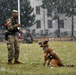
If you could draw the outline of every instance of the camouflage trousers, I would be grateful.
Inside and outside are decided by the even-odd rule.
[[[17,37],[14,35],[10,35],[9,34],[7,43],[8,55],[8,61],[12,61],[14,59],[12,58],[17,59],[19,58],[19,43]]]

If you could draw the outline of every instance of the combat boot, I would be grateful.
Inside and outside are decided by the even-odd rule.
[[[19,61],[18,60],[18,59],[15,59],[14,62],[14,64],[23,64]]]
[[[13,60],[8,60],[8,63],[6,64],[13,64],[12,61]]]

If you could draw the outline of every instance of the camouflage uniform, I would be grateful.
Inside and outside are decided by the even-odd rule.
[[[18,20],[16,20],[12,17],[8,19],[7,22],[7,32],[9,32],[7,43],[8,55],[8,62],[12,62],[12,61],[14,57],[15,61],[17,60],[18,61],[19,55],[19,42],[17,38],[17,32],[19,31],[17,27],[14,27],[17,23],[18,25],[17,21]],[[17,62],[18,63],[20,62]]]

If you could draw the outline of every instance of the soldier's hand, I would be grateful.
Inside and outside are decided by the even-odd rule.
[[[20,24],[16,24],[16,27],[20,27],[22,25]]]
[[[19,33],[22,34],[23,33],[22,30],[19,30]]]

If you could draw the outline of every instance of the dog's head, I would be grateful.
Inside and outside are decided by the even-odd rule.
[[[48,47],[49,46],[48,43],[49,40],[46,40],[42,42],[39,42],[40,47]]]

